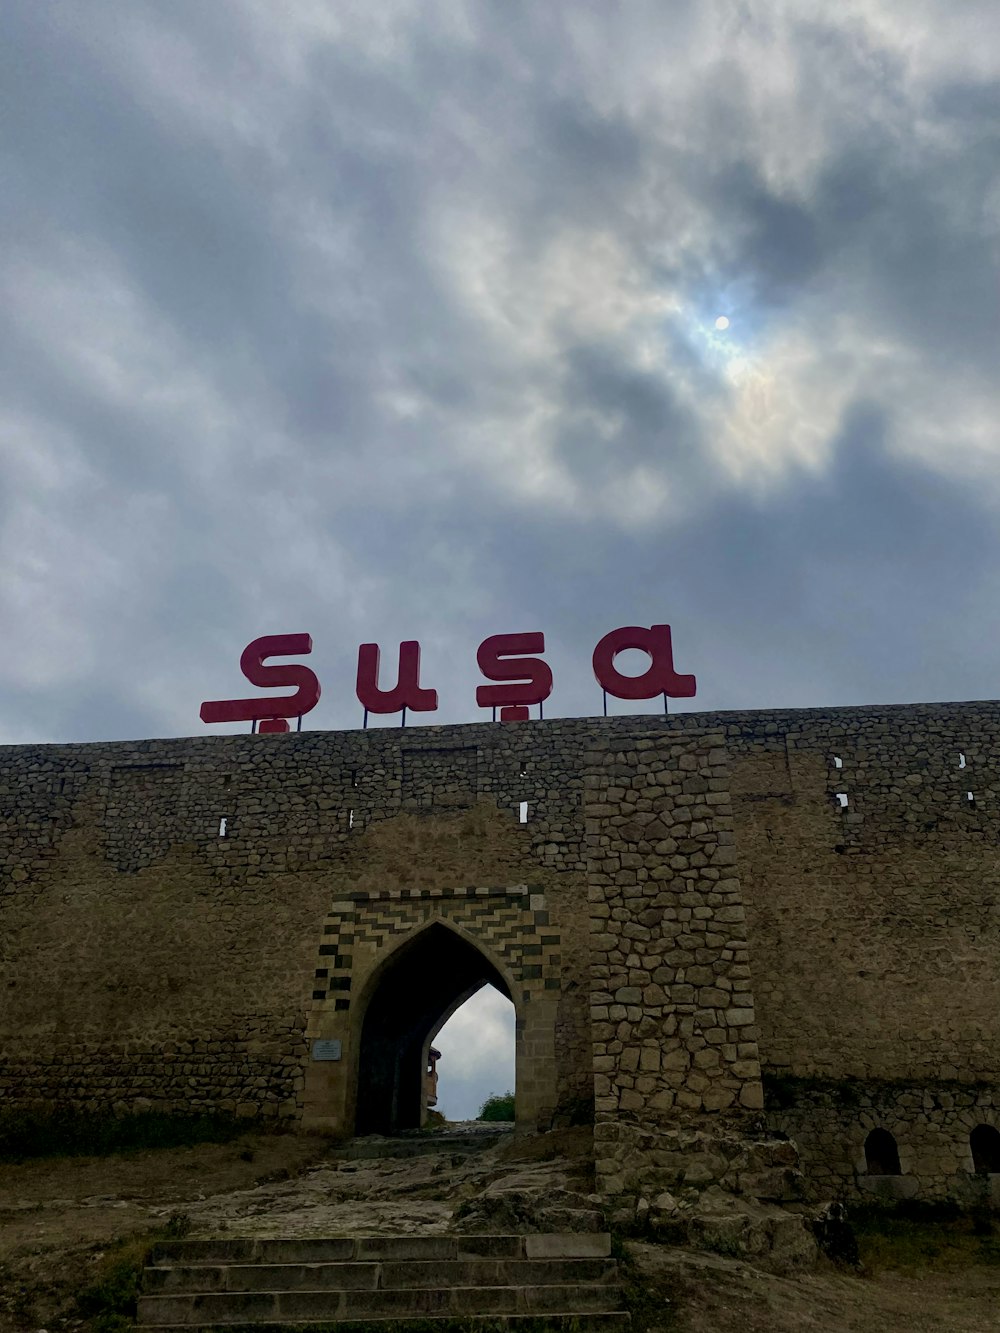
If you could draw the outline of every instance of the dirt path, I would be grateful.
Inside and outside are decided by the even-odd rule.
[[[0,1164],[0,1259],[27,1245],[55,1246],[106,1242],[117,1236],[162,1225],[171,1212],[188,1210],[209,1197],[247,1189],[279,1175],[296,1175],[328,1150],[326,1140],[305,1136],[248,1134],[229,1143],[121,1154],[102,1158],[72,1157],[14,1164]]]
[[[0,1166],[0,1333],[45,1329],[49,1333],[81,1326],[72,1303],[113,1243],[163,1227],[172,1216],[183,1215],[193,1234],[303,1235],[433,1233],[449,1229],[456,1206],[498,1187],[550,1196],[561,1191],[588,1191],[584,1142],[574,1130],[562,1138],[500,1143],[475,1153],[444,1138],[431,1154],[383,1158],[345,1155],[321,1138],[248,1134],[228,1144],[132,1153],[103,1158],[71,1158]],[[631,1246],[651,1328],[667,1333],[918,1333],[1000,1333],[1000,1266],[970,1266],[860,1277],[825,1266],[795,1277],[776,1277],[731,1259],[640,1244]]]
[[[732,1259],[643,1245],[630,1247],[650,1290],[658,1294],[651,1307],[654,1324],[668,1333],[996,1333],[1000,1328],[1000,1267],[970,1267],[959,1270],[925,1270],[918,1275],[887,1272],[864,1278],[823,1266],[812,1272],[787,1278],[766,1274]]]
[[[71,1326],[73,1296],[89,1282],[107,1245],[163,1226],[172,1214],[184,1214],[209,1198],[250,1189],[277,1177],[295,1177],[329,1150],[326,1140],[305,1136],[248,1134],[230,1143],[120,1154],[102,1158],[69,1157],[0,1165],[0,1330],[55,1329]]]

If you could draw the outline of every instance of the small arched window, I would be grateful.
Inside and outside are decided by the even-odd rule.
[[[871,1130],[865,1141],[865,1150],[866,1169],[869,1175],[901,1175],[901,1170],[897,1144],[892,1134],[881,1128]]]
[[[991,1125],[980,1124],[971,1131],[970,1142],[974,1171],[978,1174],[1000,1174],[1000,1131]]]

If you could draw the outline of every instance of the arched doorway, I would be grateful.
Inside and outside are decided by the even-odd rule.
[[[868,1135],[865,1141],[865,1152],[866,1168],[869,1175],[885,1175],[900,1176],[901,1168],[897,1144],[893,1135],[885,1129],[875,1128]]]
[[[435,1086],[436,1110],[452,1122],[476,1120],[487,1101],[494,1097],[502,1099],[509,1093],[513,1096],[516,1080],[517,1021],[514,1007],[510,1000],[491,985],[484,985],[463,1001],[431,1037],[432,1045],[442,1053],[439,1071],[441,1081]],[[501,1106],[491,1106],[490,1116],[500,1116]]]
[[[511,990],[499,970],[470,940],[437,921],[398,947],[374,976],[362,1022],[358,1059],[355,1134],[391,1134],[420,1127],[425,1072],[430,1041],[449,1015],[485,984],[491,984],[509,999]]]

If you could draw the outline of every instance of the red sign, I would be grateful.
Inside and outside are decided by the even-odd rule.
[[[204,702],[199,713],[205,723],[248,721],[258,723],[261,732],[288,731],[287,718],[299,718],[316,706],[320,697],[320,682],[311,670],[300,664],[264,666],[266,658],[309,654],[313,643],[308,634],[264,636],[249,644],[240,658],[240,669],[251,683],[261,688],[295,686],[295,694]],[[648,627],[623,627],[603,636],[593,652],[593,671],[604,693],[626,700],[695,697],[696,677],[674,671],[670,628],[667,624]],[[553,671],[539,655],[545,648],[543,632],[492,635],[479,646],[476,663],[487,680],[498,683],[477,687],[476,700],[481,707],[497,708],[502,722],[527,720],[530,705],[540,705],[552,694]],[[438,709],[438,692],[420,685],[420,645],[416,640],[400,643],[395,684],[386,688],[381,682],[379,644],[369,643],[360,646],[355,693],[367,713],[390,714],[407,710],[429,712]],[[649,655],[649,668],[639,676],[625,676],[614,665],[618,653],[635,648]]]
[[[540,632],[490,636],[480,646],[477,653],[477,662],[483,675],[489,680],[507,682],[503,684],[477,687],[476,700],[481,707],[500,707],[500,721],[528,720],[529,714],[528,705],[542,703],[551,693],[553,681],[551,669],[537,657],[518,657],[517,654],[544,652],[544,635]]]
[[[645,700],[661,696],[672,697],[693,697],[697,689],[694,675],[678,675],[673,666],[671,630],[669,625],[654,625],[647,629],[639,627],[624,627],[613,631],[602,638],[594,650],[593,667],[597,681],[607,693],[619,698],[631,700]],[[646,672],[636,677],[629,677],[618,672],[614,665],[615,656],[629,649],[638,649],[650,655],[650,665]]]
[[[361,645],[359,652],[356,691],[359,700],[367,711],[382,714],[392,714],[408,708],[413,711],[435,711],[438,703],[437,691],[422,688],[419,683],[420,647],[418,641],[405,641],[400,644],[397,683],[391,690],[381,690],[378,685],[380,657],[379,645],[372,643]]]
[[[307,634],[263,636],[251,642],[244,650],[240,659],[240,669],[252,684],[261,687],[297,686],[295,695],[263,696],[234,700],[203,702],[200,711],[201,719],[207,723],[242,721],[261,721],[261,731],[288,731],[287,721],[283,726],[270,725],[275,721],[302,716],[317,705],[322,687],[311,669],[301,665],[263,666],[264,659],[272,656],[303,655],[312,652],[312,638]]]

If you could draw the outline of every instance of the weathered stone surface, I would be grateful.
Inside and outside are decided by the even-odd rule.
[[[519,1026],[519,1112],[528,1124],[579,1118],[595,1106],[599,1122],[659,1127],[676,1118],[750,1126],[760,1113],[796,1140],[816,1192],[855,1194],[866,1188],[865,1136],[878,1127],[896,1136],[904,1175],[920,1197],[965,1197],[978,1188],[968,1138],[977,1125],[1000,1126],[996,1068],[1000,982],[995,769],[1000,761],[1000,704],[555,720],[530,724],[0,748],[0,910],[4,923],[4,984],[0,989],[0,1094],[6,1105],[57,1102],[90,1111],[210,1111],[350,1129],[349,1083],[367,986],[397,941],[439,919],[472,940],[510,976]],[[310,1056],[314,1037],[342,1040],[343,1060],[321,1068]],[[623,1174],[606,1144],[606,1178]]]

